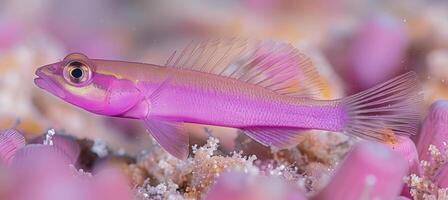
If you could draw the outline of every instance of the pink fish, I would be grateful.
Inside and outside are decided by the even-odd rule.
[[[174,156],[182,159],[188,157],[189,137],[182,127],[182,123],[195,123],[237,128],[260,143],[278,148],[283,148],[293,145],[296,136],[306,129],[317,129],[343,132],[365,138],[382,140],[384,127],[398,134],[410,135],[415,133],[419,117],[416,106],[421,99],[418,81],[415,73],[409,72],[361,93],[338,100],[318,100],[311,98],[320,82],[319,76],[309,58],[288,44],[266,41],[251,41],[239,39],[228,40],[210,40],[191,43],[181,51],[175,51],[165,64],[160,65],[95,59],[91,59],[81,54],[70,54],[62,61],[44,66],[37,70],[35,82],[37,86],[57,96],[67,102],[99,115],[139,119],[144,121],[145,126],[162,147]]]

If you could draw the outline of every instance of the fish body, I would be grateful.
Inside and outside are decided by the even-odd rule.
[[[304,129],[316,129],[346,132],[366,138],[382,139],[381,131],[386,127],[400,134],[413,134],[418,116],[414,107],[419,99],[415,73],[408,73],[359,94],[336,100],[318,100],[311,98],[312,91],[318,84],[318,75],[308,58],[293,47],[282,43],[260,42],[249,44],[245,41],[233,40],[225,42],[208,41],[189,45],[183,51],[174,53],[166,63],[162,65],[92,59],[80,54],[70,54],[63,61],[41,67],[37,71],[36,85],[72,104],[94,113],[109,116],[139,119],[144,121],[145,126],[164,149],[179,158],[185,158],[188,154],[188,136],[182,128],[182,123],[194,123],[239,128],[255,140],[263,144],[282,148],[292,145],[295,137]]]
[[[133,84],[136,90],[132,89],[127,91],[138,91],[138,102],[132,104],[137,108],[121,113],[115,114],[115,116],[143,119],[150,117],[155,117],[168,120],[239,128],[253,126],[313,128],[322,128],[334,130],[341,130],[342,126],[340,120],[342,116],[341,110],[334,101],[320,101],[307,98],[298,98],[290,96],[281,95],[259,86],[212,74],[194,71],[188,71],[154,65],[146,65],[131,63],[93,60],[96,66],[125,66],[129,73],[125,78],[129,80],[139,80]],[[157,101],[150,97],[158,89]]]

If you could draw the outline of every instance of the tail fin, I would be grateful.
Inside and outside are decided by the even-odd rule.
[[[382,141],[386,139],[384,133],[387,128],[395,133],[401,135],[412,135],[416,134],[420,117],[418,109],[418,105],[423,99],[417,76],[415,72],[408,72],[393,79],[367,90],[343,99],[342,102],[345,106],[347,116],[346,125],[344,131],[350,134],[358,136],[362,138],[378,140]]]

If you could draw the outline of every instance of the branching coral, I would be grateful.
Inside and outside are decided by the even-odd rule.
[[[405,181],[410,188],[412,197],[417,200],[443,200],[448,199],[448,189],[440,185],[438,181],[443,181],[440,179],[447,179],[446,175],[444,171],[448,171],[448,151],[445,149],[441,152],[435,145],[430,145],[428,150],[430,155],[430,160],[428,161],[422,160],[421,163],[422,173],[420,176],[416,174],[412,174],[406,177]]]
[[[135,163],[124,163],[120,165],[123,170],[136,189],[137,197],[141,199],[193,199],[202,198],[215,183],[217,178],[223,173],[230,171],[238,171],[250,176],[260,176],[275,177],[293,184],[298,192],[308,182],[306,178],[298,173],[296,165],[287,162],[278,158],[278,160],[256,160],[256,156],[242,156],[242,154],[234,152],[227,156],[218,150],[218,140],[214,138],[209,138],[206,144],[201,147],[193,146],[193,156],[187,160],[183,161],[177,159],[168,154],[157,146],[155,146],[138,156]]]
[[[418,144],[419,153],[421,160],[420,166],[421,170],[420,173],[414,173],[404,179],[410,188],[411,195],[417,200],[448,199],[447,186],[448,188],[448,148],[447,150],[448,132],[447,126],[448,120],[448,101],[437,101],[432,105],[429,113],[424,122]]]

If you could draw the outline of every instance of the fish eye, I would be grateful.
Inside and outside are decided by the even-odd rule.
[[[80,68],[73,68],[72,70],[71,68],[70,75],[73,79],[81,79],[83,75],[83,70]]]
[[[90,75],[91,73],[90,69],[87,65],[82,62],[78,61],[72,61],[67,64],[64,69],[64,78],[70,83],[74,85],[78,85],[82,84],[86,82],[90,79]]]

